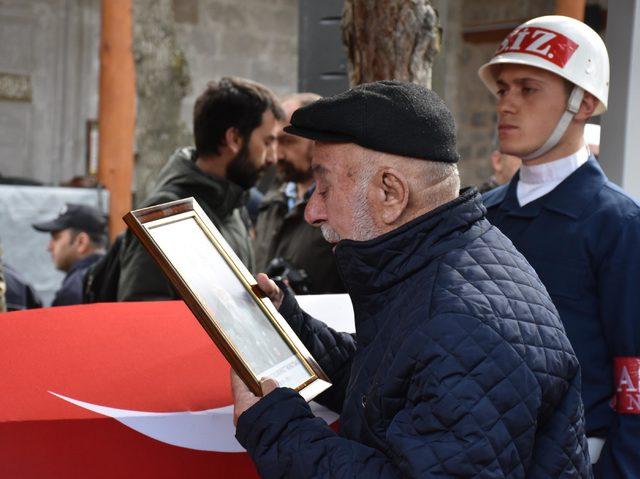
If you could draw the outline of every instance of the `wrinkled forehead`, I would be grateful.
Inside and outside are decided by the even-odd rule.
[[[323,177],[332,174],[336,175],[345,174],[363,161],[366,155],[366,149],[354,143],[343,143],[315,141],[312,159],[312,170],[314,175]]]

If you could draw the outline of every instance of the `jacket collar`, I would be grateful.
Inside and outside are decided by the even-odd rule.
[[[468,188],[456,199],[407,223],[392,231],[371,240],[360,242],[349,240],[342,240],[337,246],[335,252],[340,273],[347,289],[356,305],[358,297],[375,294],[400,284],[417,272],[427,267],[435,258],[469,241],[471,237],[480,236],[490,225],[477,222],[485,216],[486,211],[480,196],[475,188]]]
[[[167,184],[173,184],[191,193],[200,202],[205,202],[204,209],[210,209],[219,219],[223,219],[230,215],[235,209],[244,205],[248,198],[248,192],[244,190],[238,185],[223,178],[205,173],[197,167],[193,159],[196,151],[192,148],[181,148],[174,153],[169,162],[160,174],[159,191]]]
[[[548,194],[521,207],[517,197],[517,184],[519,180],[519,171],[514,177],[506,188],[501,191],[496,192],[486,204],[488,208],[500,203],[499,209],[512,216],[532,218],[538,216],[543,208],[564,215],[573,219],[579,218],[593,197],[600,191],[607,181],[606,176],[592,155],[587,162],[570,175]]]
[[[287,218],[294,217],[304,217],[304,212],[307,204],[312,194],[315,189],[315,185],[310,188],[305,194],[301,200],[296,203],[294,207],[290,210],[288,204],[289,197],[285,189],[286,185],[281,188],[269,191],[264,198],[259,208],[259,211],[264,211],[276,207],[282,212],[283,217]]]
[[[104,255],[104,253],[93,253],[75,262],[70,268],[66,275],[67,276],[71,275],[74,272],[80,269],[86,268],[90,266]]]

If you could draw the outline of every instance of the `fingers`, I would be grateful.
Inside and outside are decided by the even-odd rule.
[[[231,367],[230,370],[230,376],[232,391],[233,392],[242,388],[242,387],[246,387],[241,379]]]
[[[278,387],[279,387],[277,381],[271,378],[269,378],[261,380],[261,387],[263,395],[264,396],[268,394]]]
[[[234,402],[234,407],[233,422],[237,426],[237,422],[242,413],[258,400],[251,392],[238,375],[231,369],[230,377],[231,381],[232,394]]]
[[[275,282],[268,277],[265,273],[259,273],[256,275],[256,279],[259,286],[266,295],[271,298],[274,295],[278,295],[279,289]]]
[[[231,385],[234,404],[233,424],[236,425],[240,416],[248,409],[261,399],[255,396],[249,389],[238,375],[231,368],[230,375]],[[262,395],[263,396],[268,394],[278,387],[278,383],[274,379],[268,378],[260,381],[261,385]]]
[[[262,273],[258,273],[256,276],[256,280],[259,287],[263,292],[274,304],[278,309],[281,304],[284,295],[283,293],[274,281],[269,278],[266,274]]]

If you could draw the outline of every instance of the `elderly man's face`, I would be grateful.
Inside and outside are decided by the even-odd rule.
[[[363,241],[376,237],[378,233],[372,213],[372,209],[368,196],[370,189],[370,182],[360,174],[358,167],[362,167],[364,160],[364,149],[349,143],[328,143],[316,142],[313,155],[312,167],[316,188],[306,207],[305,218],[308,223],[321,228],[323,235],[328,242],[335,243],[344,239]]]

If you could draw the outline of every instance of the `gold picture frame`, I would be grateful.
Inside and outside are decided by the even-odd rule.
[[[267,378],[274,378],[279,385],[295,389],[308,401],[331,386],[328,377],[271,302],[258,287],[254,278],[193,197],[128,212],[123,219],[179,293],[196,318],[242,380],[255,395],[262,396],[260,381]]]

